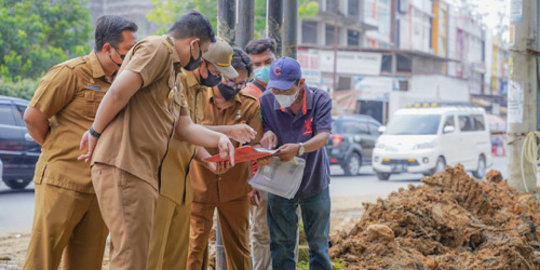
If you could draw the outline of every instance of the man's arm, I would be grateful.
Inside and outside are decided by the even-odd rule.
[[[325,146],[328,142],[330,136],[330,132],[325,131],[319,133],[304,143],[304,152],[307,153],[313,152]],[[297,155],[300,148],[300,143],[295,143],[293,144],[286,144],[281,146],[277,155],[282,161],[288,161],[293,159]]]
[[[25,122],[29,133],[35,141],[41,145],[44,143],[49,131],[49,119],[59,112],[68,104],[72,101],[77,90],[77,76],[73,69],[63,65],[51,68],[42,79],[33,96],[24,114],[23,119]]]
[[[194,124],[189,116],[185,115],[181,115],[178,119],[177,124],[175,128],[175,138],[190,143],[201,146],[215,148],[219,149],[220,156],[224,158],[228,156],[231,160],[230,164],[234,165],[234,147],[227,136],[221,133],[216,132],[197,124]]]
[[[230,138],[242,144],[248,143],[252,140],[257,136],[257,132],[247,124],[237,124],[233,125],[203,125],[209,129],[226,135]]]
[[[126,106],[130,99],[140,88],[143,80],[139,74],[129,70],[124,70],[115,80],[101,102],[97,110],[95,119],[92,126],[96,132],[101,133],[119,112]],[[82,149],[89,147],[87,153],[79,156],[78,160],[85,160],[86,163],[91,159],[97,140],[97,138],[93,136],[87,130],[84,134],[81,140],[80,147]]]
[[[125,70],[115,80],[101,102],[97,110],[93,126],[98,133],[101,133],[112,120],[127,104],[131,98],[140,88],[143,80],[139,74],[129,70]]]
[[[23,118],[26,124],[27,129],[29,134],[35,141],[41,145],[44,143],[46,137],[49,130],[49,121],[46,115],[37,109],[32,107],[28,106],[24,114]]]

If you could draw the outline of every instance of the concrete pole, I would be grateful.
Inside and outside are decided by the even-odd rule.
[[[333,87],[332,92],[336,94],[338,83],[337,69],[338,53],[339,33],[338,34],[339,28],[338,30],[339,14],[339,1],[338,1],[335,8],[335,17],[333,33],[333,53],[334,57],[333,68]]]
[[[217,20],[218,28],[218,36],[231,43],[235,43],[235,32],[234,32],[236,17],[236,0],[218,0],[218,16]],[[216,270],[226,270],[226,261],[225,254],[220,233],[219,218],[217,218],[216,231],[217,229],[216,248]]]
[[[277,56],[282,56],[282,34],[283,30],[282,26],[283,18],[283,0],[267,0],[267,9],[266,26],[266,30],[267,38],[274,39],[277,44],[276,52]]]
[[[229,42],[234,43],[235,41],[235,32],[234,32],[236,17],[236,0],[218,0],[218,19],[217,17],[218,36]]]
[[[238,18],[236,30],[236,38],[235,42],[237,46],[244,48],[251,39],[252,41],[254,34],[254,0],[238,0]]]
[[[528,133],[537,130],[537,111],[538,107],[537,100],[538,95],[537,76],[537,65],[536,56],[527,53],[527,49],[537,50],[537,37],[538,33],[537,18],[537,1],[524,0],[522,3],[522,19],[513,20],[511,23],[515,28],[515,41],[514,45],[511,49],[511,60],[509,76],[508,101],[508,120],[509,124],[507,128],[509,147],[508,184],[519,190],[532,192],[535,191],[537,183],[534,171],[534,167],[528,163],[523,163],[524,179],[522,176],[521,164],[522,156],[522,148],[524,140],[524,136]],[[522,114],[518,112],[522,110]]]
[[[283,42],[283,56],[291,57],[296,59],[297,55],[297,46],[298,8],[298,0],[288,0],[284,2],[283,11],[283,27],[284,31]]]

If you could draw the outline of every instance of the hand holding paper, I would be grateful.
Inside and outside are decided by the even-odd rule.
[[[278,150],[270,150],[263,148],[256,148],[249,146],[246,146],[235,149],[234,154],[234,160],[238,163],[253,160],[259,160],[259,159],[272,156],[278,152]],[[205,161],[210,162],[218,162],[229,161],[229,156],[225,157],[218,155],[213,156],[205,159]]]

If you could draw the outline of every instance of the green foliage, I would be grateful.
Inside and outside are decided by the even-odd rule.
[[[53,1],[33,0],[2,0],[0,4],[0,76],[4,82],[17,81],[28,78],[37,79],[52,66],[70,58],[88,53],[90,49],[88,42],[91,38],[91,20],[86,0],[57,0]]]
[[[217,0],[186,0],[179,4],[177,0],[152,0],[156,7],[147,15],[147,19],[159,26],[159,30],[154,34],[164,34],[173,23],[177,19],[184,13],[190,10],[194,9],[198,10],[206,16],[208,17],[214,28],[217,32]],[[266,10],[267,0],[255,0],[254,33],[254,38],[260,38],[265,36],[266,20]],[[299,0],[298,7],[299,19],[311,17],[317,14],[319,6],[316,1],[308,0]]]
[[[11,96],[22,98],[29,100],[32,96],[39,83],[39,80],[25,79],[20,80],[16,82],[6,81],[0,78],[0,95]]]
[[[255,4],[254,33],[254,38],[257,39],[265,37],[266,33],[266,16],[267,0],[255,0]]]
[[[297,264],[297,268],[299,268],[303,270],[309,270],[309,261],[303,260],[299,260]]]
[[[341,270],[345,269],[345,266],[339,261],[335,262],[334,261],[333,269],[336,270]]]
[[[159,28],[155,34],[165,34],[172,25],[180,16],[188,11],[195,9],[207,16],[213,27],[217,32],[217,0],[185,0],[180,2],[176,0],[152,0],[155,6],[146,17],[150,21],[159,26]]]
[[[318,2],[309,0],[299,0],[298,11],[299,15],[299,19],[307,18],[315,16],[318,12],[319,8],[319,6]]]

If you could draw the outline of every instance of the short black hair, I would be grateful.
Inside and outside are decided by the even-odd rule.
[[[237,70],[243,69],[244,68],[246,69],[248,73],[248,77],[250,77],[253,71],[253,66],[252,61],[250,56],[240,48],[238,47],[234,47],[233,50],[233,56],[231,62],[232,67]]]
[[[135,32],[138,30],[138,26],[134,23],[119,16],[111,15],[105,15],[98,18],[96,22],[95,39],[95,51],[101,51],[104,45],[107,43],[111,44],[114,48],[118,49],[118,45],[123,41],[123,36],[122,32],[126,30],[133,32]]]
[[[176,39],[184,39],[192,37],[197,37],[203,42],[215,42],[215,35],[214,30],[208,18],[199,12],[195,10],[191,10],[180,17],[173,25],[169,30],[169,34]]]
[[[246,44],[245,51],[249,54],[259,54],[269,50],[273,53],[276,54],[276,49],[277,45],[275,40],[273,39],[265,38],[263,39],[259,39],[250,41],[247,45]]]

